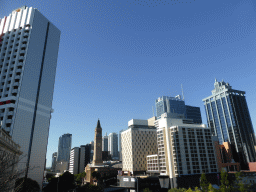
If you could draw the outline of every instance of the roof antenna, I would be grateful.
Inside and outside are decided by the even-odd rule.
[[[153,116],[154,118],[154,107],[152,105]]]
[[[182,94],[183,98],[183,102],[185,98],[184,97],[183,87],[181,83]]]

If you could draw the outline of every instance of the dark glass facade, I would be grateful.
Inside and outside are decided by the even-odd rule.
[[[62,135],[59,139],[58,150],[58,154],[57,161],[65,161],[69,162],[71,148],[72,138],[72,134],[66,134]]]
[[[180,99],[180,97],[179,95],[175,97],[169,97],[165,96],[161,97],[156,100],[156,113],[157,119],[161,118],[161,115],[165,113],[166,113],[173,116],[172,117],[178,118],[191,119],[195,123],[201,124],[202,123],[201,112],[199,107],[197,107],[186,105],[184,100]],[[175,115],[174,117],[173,115],[174,113]]]
[[[192,119],[194,123],[201,124],[202,124],[202,120],[201,115],[200,107],[196,107],[185,105],[186,112],[185,113],[185,118],[188,119]]]
[[[231,86],[227,83],[223,82],[219,82],[215,81],[215,89],[211,92],[214,93],[210,97],[203,99],[206,113],[207,117],[208,125],[211,129],[212,134],[217,136],[221,145],[224,142],[230,142],[235,161],[241,163],[241,169],[248,169],[248,162],[256,162],[256,154],[255,150],[256,144],[255,136],[249,112],[245,97],[243,91],[233,90]]]

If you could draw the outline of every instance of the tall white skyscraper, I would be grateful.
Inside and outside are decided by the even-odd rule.
[[[52,103],[57,61],[60,37],[60,30],[58,29],[35,8],[25,6],[13,11],[9,16],[5,17],[0,20],[0,108],[0,120],[2,121],[4,129],[11,135],[13,140],[21,146],[21,150],[25,156],[17,167],[24,170],[27,166],[36,168],[28,170],[28,177],[37,181],[41,187],[42,185],[45,163],[50,121],[52,111]]]
[[[118,135],[115,133],[110,133],[108,137],[108,151],[110,151],[110,156],[111,154],[112,158],[118,158]]]

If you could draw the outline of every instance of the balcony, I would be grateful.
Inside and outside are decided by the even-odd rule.
[[[20,62],[16,65],[19,66],[23,66],[23,62]]]
[[[24,56],[19,56],[19,60],[24,60]]]
[[[22,48],[26,48],[28,46],[26,44],[22,44],[21,47]]]
[[[19,82],[16,82],[12,85],[15,86],[19,86]]]
[[[17,89],[13,89],[12,92],[13,93],[17,93],[19,91]]]
[[[22,70],[23,69],[16,69],[16,72],[20,72],[21,74]]]
[[[23,34],[25,39],[26,38],[27,38],[29,34],[30,33],[26,32]]]
[[[9,111],[7,114],[8,116],[11,115],[13,116],[14,115],[14,111]]]
[[[15,76],[15,79],[21,79],[21,77],[22,76],[19,75]]]
[[[18,53],[22,54],[25,54],[25,50],[22,50]]]
[[[22,43],[23,41],[23,43],[28,41],[28,38],[23,38]]]
[[[12,119],[7,119],[5,123],[12,123]]]

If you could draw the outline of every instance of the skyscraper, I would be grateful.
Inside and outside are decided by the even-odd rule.
[[[118,135],[115,133],[110,133],[108,137],[108,149],[110,152],[111,157],[114,158],[118,158]]]
[[[1,81],[0,90],[0,118],[3,123],[4,129],[9,132],[15,142],[21,146],[21,150],[25,156],[18,165],[19,169],[24,169],[28,167],[38,167],[28,171],[28,177],[37,181],[41,187],[42,185],[45,163],[51,113],[53,112],[52,107],[52,103],[57,61],[58,52],[60,37],[60,31],[35,8],[25,6],[15,10],[7,17],[0,19],[0,68],[1,72],[0,77]]]
[[[80,149],[79,147],[75,147],[71,149],[70,153],[69,168],[69,172],[73,174],[74,174],[74,175],[79,173],[80,155]]]
[[[186,119],[190,119],[193,120],[194,123],[201,124],[202,122],[201,114],[200,109],[199,107],[196,107],[185,105],[185,102],[183,98],[182,100],[180,95],[175,96],[177,97],[171,97],[163,96],[158,98],[155,103],[156,105],[156,109],[157,119],[160,119],[162,114],[166,113],[167,117],[174,118]]]
[[[86,167],[89,162],[90,164],[91,148],[91,144],[88,144],[80,146],[80,162],[79,173],[83,172],[85,171],[85,167]]]
[[[247,163],[256,161],[256,154],[255,150],[256,146],[255,134],[253,128],[248,108],[245,97],[245,91],[234,90],[229,84],[223,81],[218,83],[215,78],[214,89],[212,95],[204,99],[203,100],[207,117],[208,125],[211,129],[212,134],[217,136],[220,144],[226,141],[230,142],[231,144],[233,155],[235,162],[241,162],[241,169],[248,169]]]
[[[71,147],[72,139],[72,134],[65,134],[60,137],[59,138],[58,150],[58,154],[57,161],[64,161],[69,162],[70,156]]]
[[[102,137],[102,151],[108,151],[108,137],[106,132],[106,135]]]
[[[56,165],[57,159],[57,152],[54,152],[52,155],[52,168],[51,168],[54,173]]]

